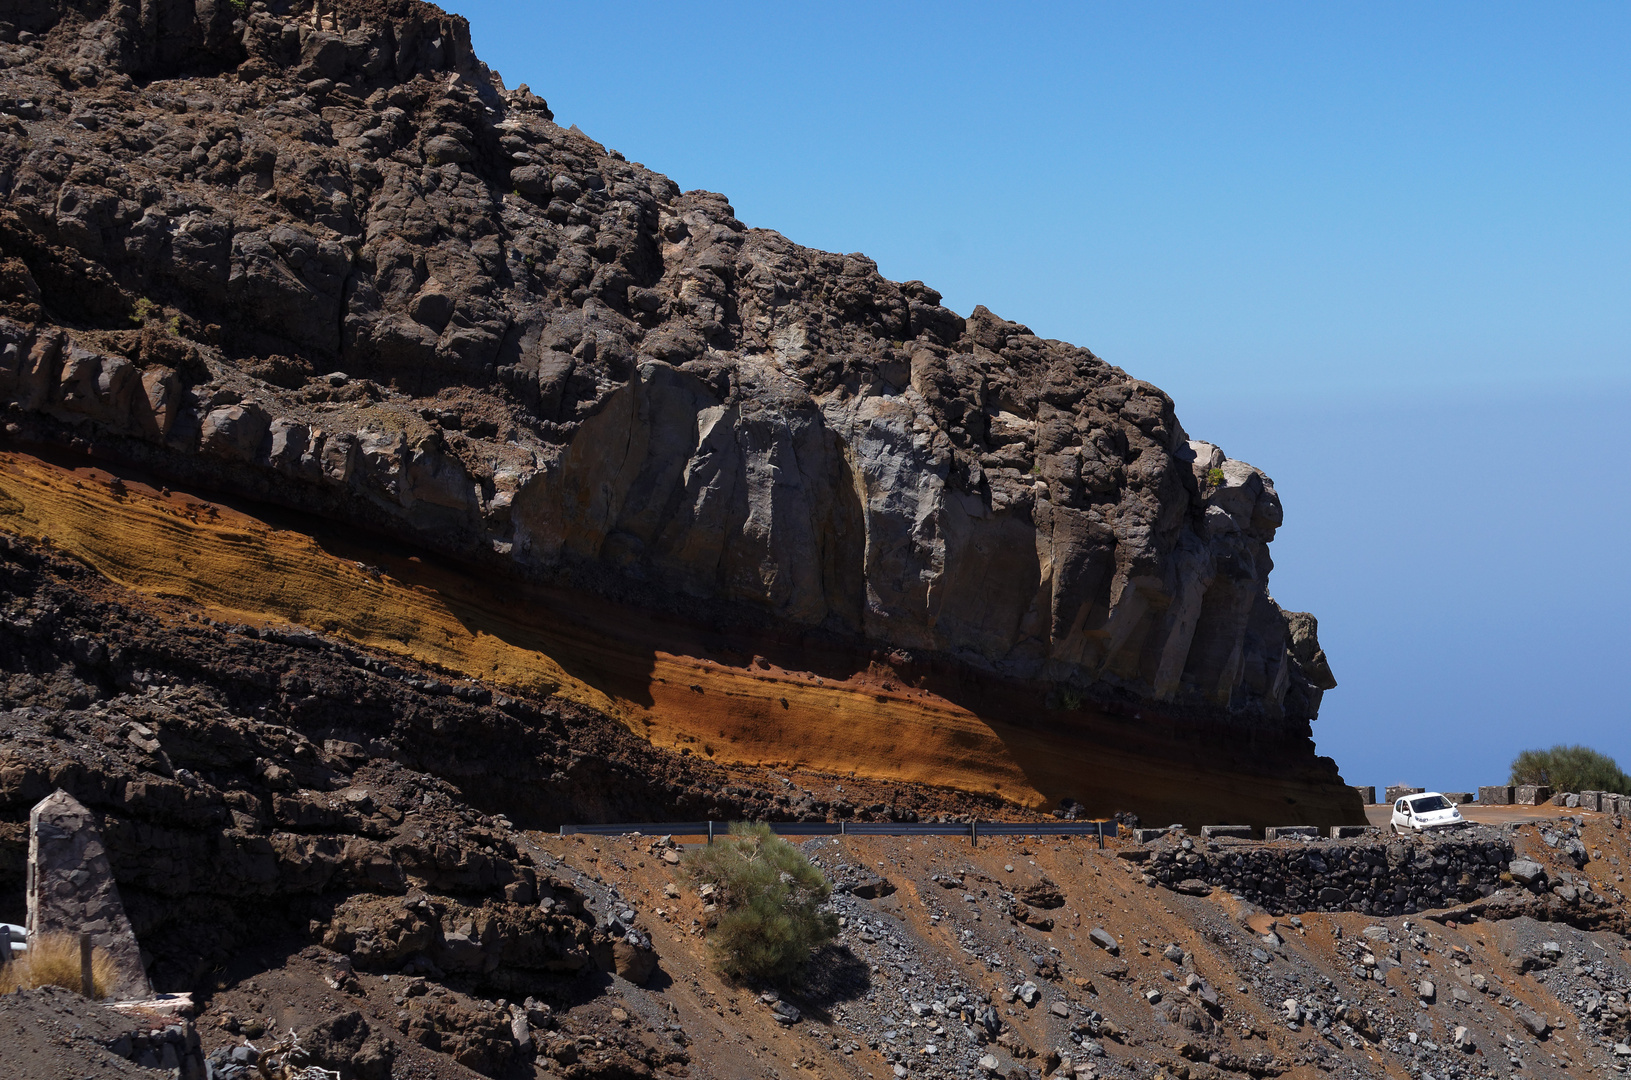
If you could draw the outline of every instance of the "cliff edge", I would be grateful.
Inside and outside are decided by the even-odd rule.
[[[527,86],[511,90],[471,53],[467,23],[424,3],[356,1],[321,10],[281,2],[0,4],[0,387],[8,448],[76,452],[201,492],[226,493],[440,554],[474,580],[561,590],[535,602],[569,608],[568,593],[707,627],[726,643],[675,645],[667,629],[626,645],[637,673],[587,659],[567,672],[632,708],[663,714],[661,658],[743,654],[740,669],[771,671],[761,653],[819,647],[846,672],[903,680],[981,717],[1012,709],[1029,735],[996,734],[1009,747],[1085,723],[1070,769],[1091,770],[1099,746],[1152,758],[1196,732],[1239,751],[1226,761],[1192,746],[1193,764],[1292,777],[1307,801],[1282,817],[1357,820],[1357,803],[1309,739],[1322,692],[1335,686],[1310,615],[1282,611],[1266,587],[1282,505],[1266,474],[1185,433],[1169,396],[1081,349],[977,309],[962,317],[923,282],[890,283],[864,255],[819,252],[739,221],[724,196],[678,186],[554,119]],[[814,761],[866,771],[874,745],[847,728]],[[785,717],[739,726],[761,761],[798,705],[780,695]],[[1039,797],[1081,794],[1050,779]]]

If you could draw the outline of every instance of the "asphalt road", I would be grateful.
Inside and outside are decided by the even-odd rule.
[[[1476,804],[1463,804],[1460,808],[1464,818],[1474,823],[1495,825],[1511,822],[1525,822],[1549,820],[1566,816],[1583,815],[1589,818],[1606,816],[1592,811],[1562,808],[1547,804],[1540,806],[1503,805],[1480,806]],[[1391,821],[1392,803],[1366,805],[1366,815],[1370,824],[1387,828]]]

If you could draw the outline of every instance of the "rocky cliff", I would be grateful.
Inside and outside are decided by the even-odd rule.
[[[488,574],[610,596],[634,607],[848,647],[902,670],[929,665],[1043,691],[1065,714],[1086,704],[1254,734],[1246,751],[1328,793],[1341,790],[1333,766],[1314,762],[1308,724],[1333,681],[1309,615],[1282,611],[1266,589],[1281,502],[1265,473],[1185,434],[1167,395],[1093,355],[977,308],[964,318],[923,282],[890,283],[865,256],[819,252],[740,222],[722,195],[691,191],[554,121],[546,103],[524,86],[511,90],[472,54],[464,20],[407,0],[341,0],[332,16],[287,3],[4,2],[0,19],[0,385],[10,446],[71,448],[200,490],[232,493],[418,545]],[[1337,799],[1324,816],[1358,812]],[[1130,736],[1159,744],[1165,728]]]

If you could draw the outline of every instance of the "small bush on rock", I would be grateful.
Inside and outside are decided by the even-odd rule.
[[[1509,784],[1545,784],[1560,792],[1605,791],[1631,795],[1631,777],[1621,770],[1613,758],[1585,746],[1560,744],[1546,750],[1525,750],[1512,761]]]
[[[793,974],[818,949],[837,936],[837,916],[822,907],[830,896],[830,886],[823,874],[789,843],[775,835],[768,825],[732,825],[731,835],[687,854],[684,868],[696,884],[713,884],[721,914],[707,938],[720,973],[734,979],[783,979]]]

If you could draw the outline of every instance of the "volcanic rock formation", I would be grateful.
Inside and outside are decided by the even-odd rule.
[[[890,283],[865,256],[820,253],[740,222],[723,195],[689,191],[554,121],[546,103],[523,86],[511,91],[471,53],[466,22],[410,0],[343,0],[329,18],[288,2],[182,5],[66,0],[56,4],[0,4],[0,340],[0,388],[11,445],[70,447],[202,490],[226,491],[377,531],[515,579],[554,583],[731,625],[815,635],[903,665],[924,660],[1052,691],[1054,707],[1088,703],[1250,731],[1319,787],[1338,790],[1334,767],[1314,762],[1308,724],[1333,681],[1309,615],[1282,611],[1266,589],[1281,501],[1266,474],[1186,435],[1167,395],[1092,355],[976,308],[965,319],[922,282]]]

